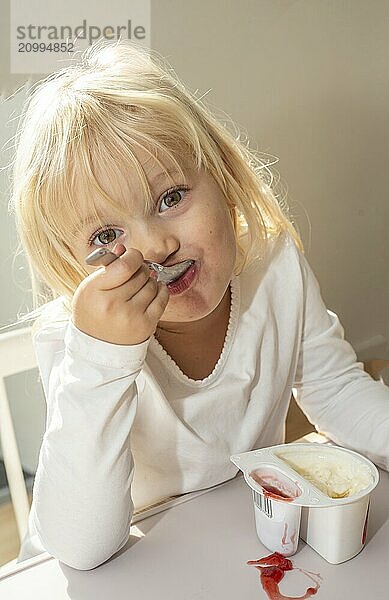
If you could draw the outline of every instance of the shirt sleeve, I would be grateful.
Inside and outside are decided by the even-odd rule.
[[[361,453],[384,469],[389,470],[389,387],[378,381],[373,380],[363,369],[363,364],[359,362],[352,347],[344,338],[344,330],[336,314],[326,308],[321,297],[319,285],[304,255],[300,254],[300,258],[304,284],[304,299],[302,333],[301,342],[293,392],[297,403],[317,429],[338,444]]]
[[[44,549],[66,564],[77,569],[91,569],[104,562],[123,546],[128,539],[133,508],[131,489],[134,471],[134,464],[130,446],[130,432],[136,414],[137,396],[135,380],[145,358],[149,339],[135,346],[116,345],[96,339],[78,330],[71,320],[63,329],[49,327],[35,335],[34,344],[47,404],[46,430],[43,438],[34,485],[30,520]]]

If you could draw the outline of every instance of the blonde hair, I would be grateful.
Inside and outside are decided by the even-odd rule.
[[[72,230],[79,228],[80,214],[75,188],[80,188],[93,215],[101,222],[96,201],[101,198],[118,211],[126,209],[103,188],[96,171],[96,165],[102,165],[110,178],[120,179],[128,168],[139,177],[147,211],[154,201],[142,166],[135,156],[134,149],[141,149],[155,158],[160,150],[182,173],[180,157],[191,155],[198,170],[203,166],[213,176],[226,200],[234,227],[237,245],[236,274],[265,254],[268,241],[287,229],[302,252],[303,245],[299,235],[278,202],[269,182],[269,168],[254,151],[228,130],[196,96],[186,89],[169,64],[157,53],[126,40],[113,42],[99,40],[82,53],[80,62],[57,71],[40,82],[25,103],[16,137],[17,147],[13,167],[10,209],[14,213],[21,242],[27,256],[31,275],[35,308],[61,295],[70,299],[79,283],[89,272],[79,264],[72,253]]]

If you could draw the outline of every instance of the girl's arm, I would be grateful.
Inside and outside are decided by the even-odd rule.
[[[131,492],[134,466],[130,445],[130,432],[136,414],[137,398],[135,379],[144,361],[149,340],[133,346],[117,345],[99,340],[79,331],[70,320],[62,329],[48,328],[38,333],[34,340],[43,385],[47,403],[47,419],[34,486],[33,502],[30,518],[44,548],[56,558],[76,569],[91,569],[104,562],[123,546],[128,539],[133,507]]]
[[[319,285],[305,257],[300,253],[300,259],[304,282],[304,304],[302,338],[296,375],[294,384],[296,401],[316,428],[338,444],[355,450],[366,456],[384,469],[389,470],[389,387],[371,378],[363,369],[363,364],[357,361],[356,355],[350,344],[344,340],[344,330],[336,314],[326,308],[320,294]]]

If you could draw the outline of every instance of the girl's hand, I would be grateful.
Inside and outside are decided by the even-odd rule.
[[[123,345],[133,345],[143,342],[155,332],[158,322],[163,314],[169,299],[169,292],[166,285],[151,277],[149,267],[144,263],[142,253],[135,249],[127,249],[121,244],[117,244],[113,251],[120,257],[106,267],[100,268],[85,278],[78,286],[73,296],[72,303],[72,320],[75,326],[85,333],[103,341]]]

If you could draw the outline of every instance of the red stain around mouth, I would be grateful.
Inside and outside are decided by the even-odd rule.
[[[286,596],[281,593],[278,585],[283,578],[286,572],[295,569],[291,560],[276,552],[268,556],[260,559],[247,561],[247,564],[254,566],[260,571],[260,580],[263,588],[270,600],[304,600],[317,593],[320,586],[321,577],[320,574],[315,574],[299,569],[298,570],[302,572],[315,582],[315,587],[309,587],[304,595],[296,597]]]

